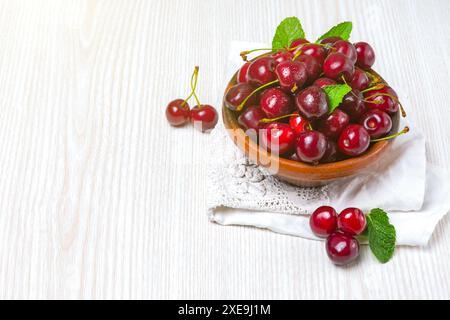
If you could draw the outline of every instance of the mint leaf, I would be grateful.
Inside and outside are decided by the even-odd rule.
[[[352,22],[343,22],[333,27],[327,32],[319,38],[316,42],[318,42],[326,38],[331,37],[340,37],[344,40],[348,40],[350,36],[352,29]]]
[[[370,213],[366,216],[367,220],[369,246],[372,252],[375,256],[381,263],[385,263],[389,261],[393,255],[395,249],[396,237],[396,231],[394,226],[389,223],[389,219],[385,211],[381,209],[377,208],[376,209],[372,209]]]
[[[345,84],[340,84],[336,85],[328,85],[323,87],[322,89],[326,93],[328,97],[329,107],[329,112],[330,114],[339,106],[343,99],[345,95],[351,91],[352,89],[349,85]]]
[[[289,47],[294,40],[305,37],[305,34],[299,19],[296,17],[288,17],[283,20],[278,26],[275,33],[272,43],[272,49],[280,49]]]

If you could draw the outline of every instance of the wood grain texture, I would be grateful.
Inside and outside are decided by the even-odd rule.
[[[223,227],[209,223],[205,215],[207,195],[204,156],[210,138],[189,128],[173,129],[166,124],[163,110],[168,101],[188,93],[188,79],[194,65],[200,64],[199,93],[203,101],[219,105],[226,82],[224,68],[230,40],[249,40],[270,42],[275,26],[285,16],[298,15],[312,39],[335,23],[345,20],[354,21],[353,39],[370,41],[378,53],[377,70],[395,87],[408,110],[409,116],[428,138],[427,155],[431,162],[450,169],[450,114],[448,110],[450,74],[450,29],[448,0],[420,1],[324,1],[276,0],[242,1],[232,0],[98,1],[15,1],[1,0],[0,9],[0,298],[98,298],[209,298],[213,299],[242,298],[330,299],[359,298],[450,298],[450,220],[448,216],[440,222],[429,245],[424,248],[400,247],[391,263],[381,265],[364,249],[360,263],[350,268],[336,268],[330,264],[320,243],[244,227]]]

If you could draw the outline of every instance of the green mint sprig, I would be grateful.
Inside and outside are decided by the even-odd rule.
[[[329,114],[330,114],[340,105],[343,100],[344,96],[352,90],[352,89],[349,85],[345,84],[339,84],[335,85],[328,85],[323,87],[322,89],[326,94],[328,98],[329,106]]]
[[[369,246],[372,252],[375,256],[381,263],[385,263],[389,261],[392,257],[394,253],[395,249],[396,241],[396,231],[394,226],[389,222],[389,218],[384,210],[377,208],[371,210],[369,214],[366,216],[367,222],[367,232],[368,236]]]
[[[319,42],[324,39],[330,37],[339,37],[343,39],[344,40],[349,40],[352,29],[352,22],[347,21],[345,22],[339,23],[339,24],[333,27],[327,32],[320,37],[318,38],[316,42]]]
[[[278,26],[274,35],[272,43],[272,48],[278,50],[284,48],[288,48],[294,40],[301,38],[305,38],[305,34],[302,26],[300,20],[296,17],[288,17],[283,20]]]

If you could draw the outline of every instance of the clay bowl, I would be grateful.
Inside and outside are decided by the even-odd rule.
[[[384,141],[373,143],[365,153],[360,156],[332,163],[312,165],[283,158],[273,155],[264,149],[259,147],[257,143],[247,135],[243,129],[239,126],[236,113],[226,107],[223,101],[222,112],[224,125],[232,140],[244,153],[253,162],[264,167],[272,174],[284,181],[300,186],[318,186],[328,184],[332,182],[368,172],[373,172],[379,167],[392,160],[385,156],[388,151],[391,144],[392,140]],[[398,132],[400,115],[399,112],[392,117],[393,123],[393,128],[389,134]],[[228,88],[236,84],[236,73],[228,84],[225,93],[227,92]],[[382,79],[377,73],[371,70],[372,73]]]

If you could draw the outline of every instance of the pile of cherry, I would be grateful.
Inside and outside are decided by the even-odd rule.
[[[333,162],[363,154],[369,147],[371,142],[390,139],[399,134],[387,136],[392,128],[392,116],[398,112],[400,106],[396,92],[385,83],[373,81],[376,77],[370,71],[375,59],[374,49],[366,42],[351,43],[338,37],[325,38],[319,43],[310,43],[304,39],[299,39],[292,42],[290,48],[264,55],[251,62],[246,62],[237,73],[237,84],[229,88],[225,96],[225,105],[237,113],[239,123],[245,130],[256,130],[260,145],[272,152],[286,158],[312,164]],[[323,88],[338,84],[348,84],[352,90],[345,95],[338,107],[330,113],[329,99]]]
[[[329,206],[321,206],[314,211],[310,218],[310,225],[311,229],[315,235],[322,238],[327,237],[326,242],[326,250],[329,257],[335,265],[345,265],[355,260],[359,255],[359,243],[355,236],[362,234],[366,227],[366,219],[364,214],[359,208],[346,208],[338,215],[335,209]]]

